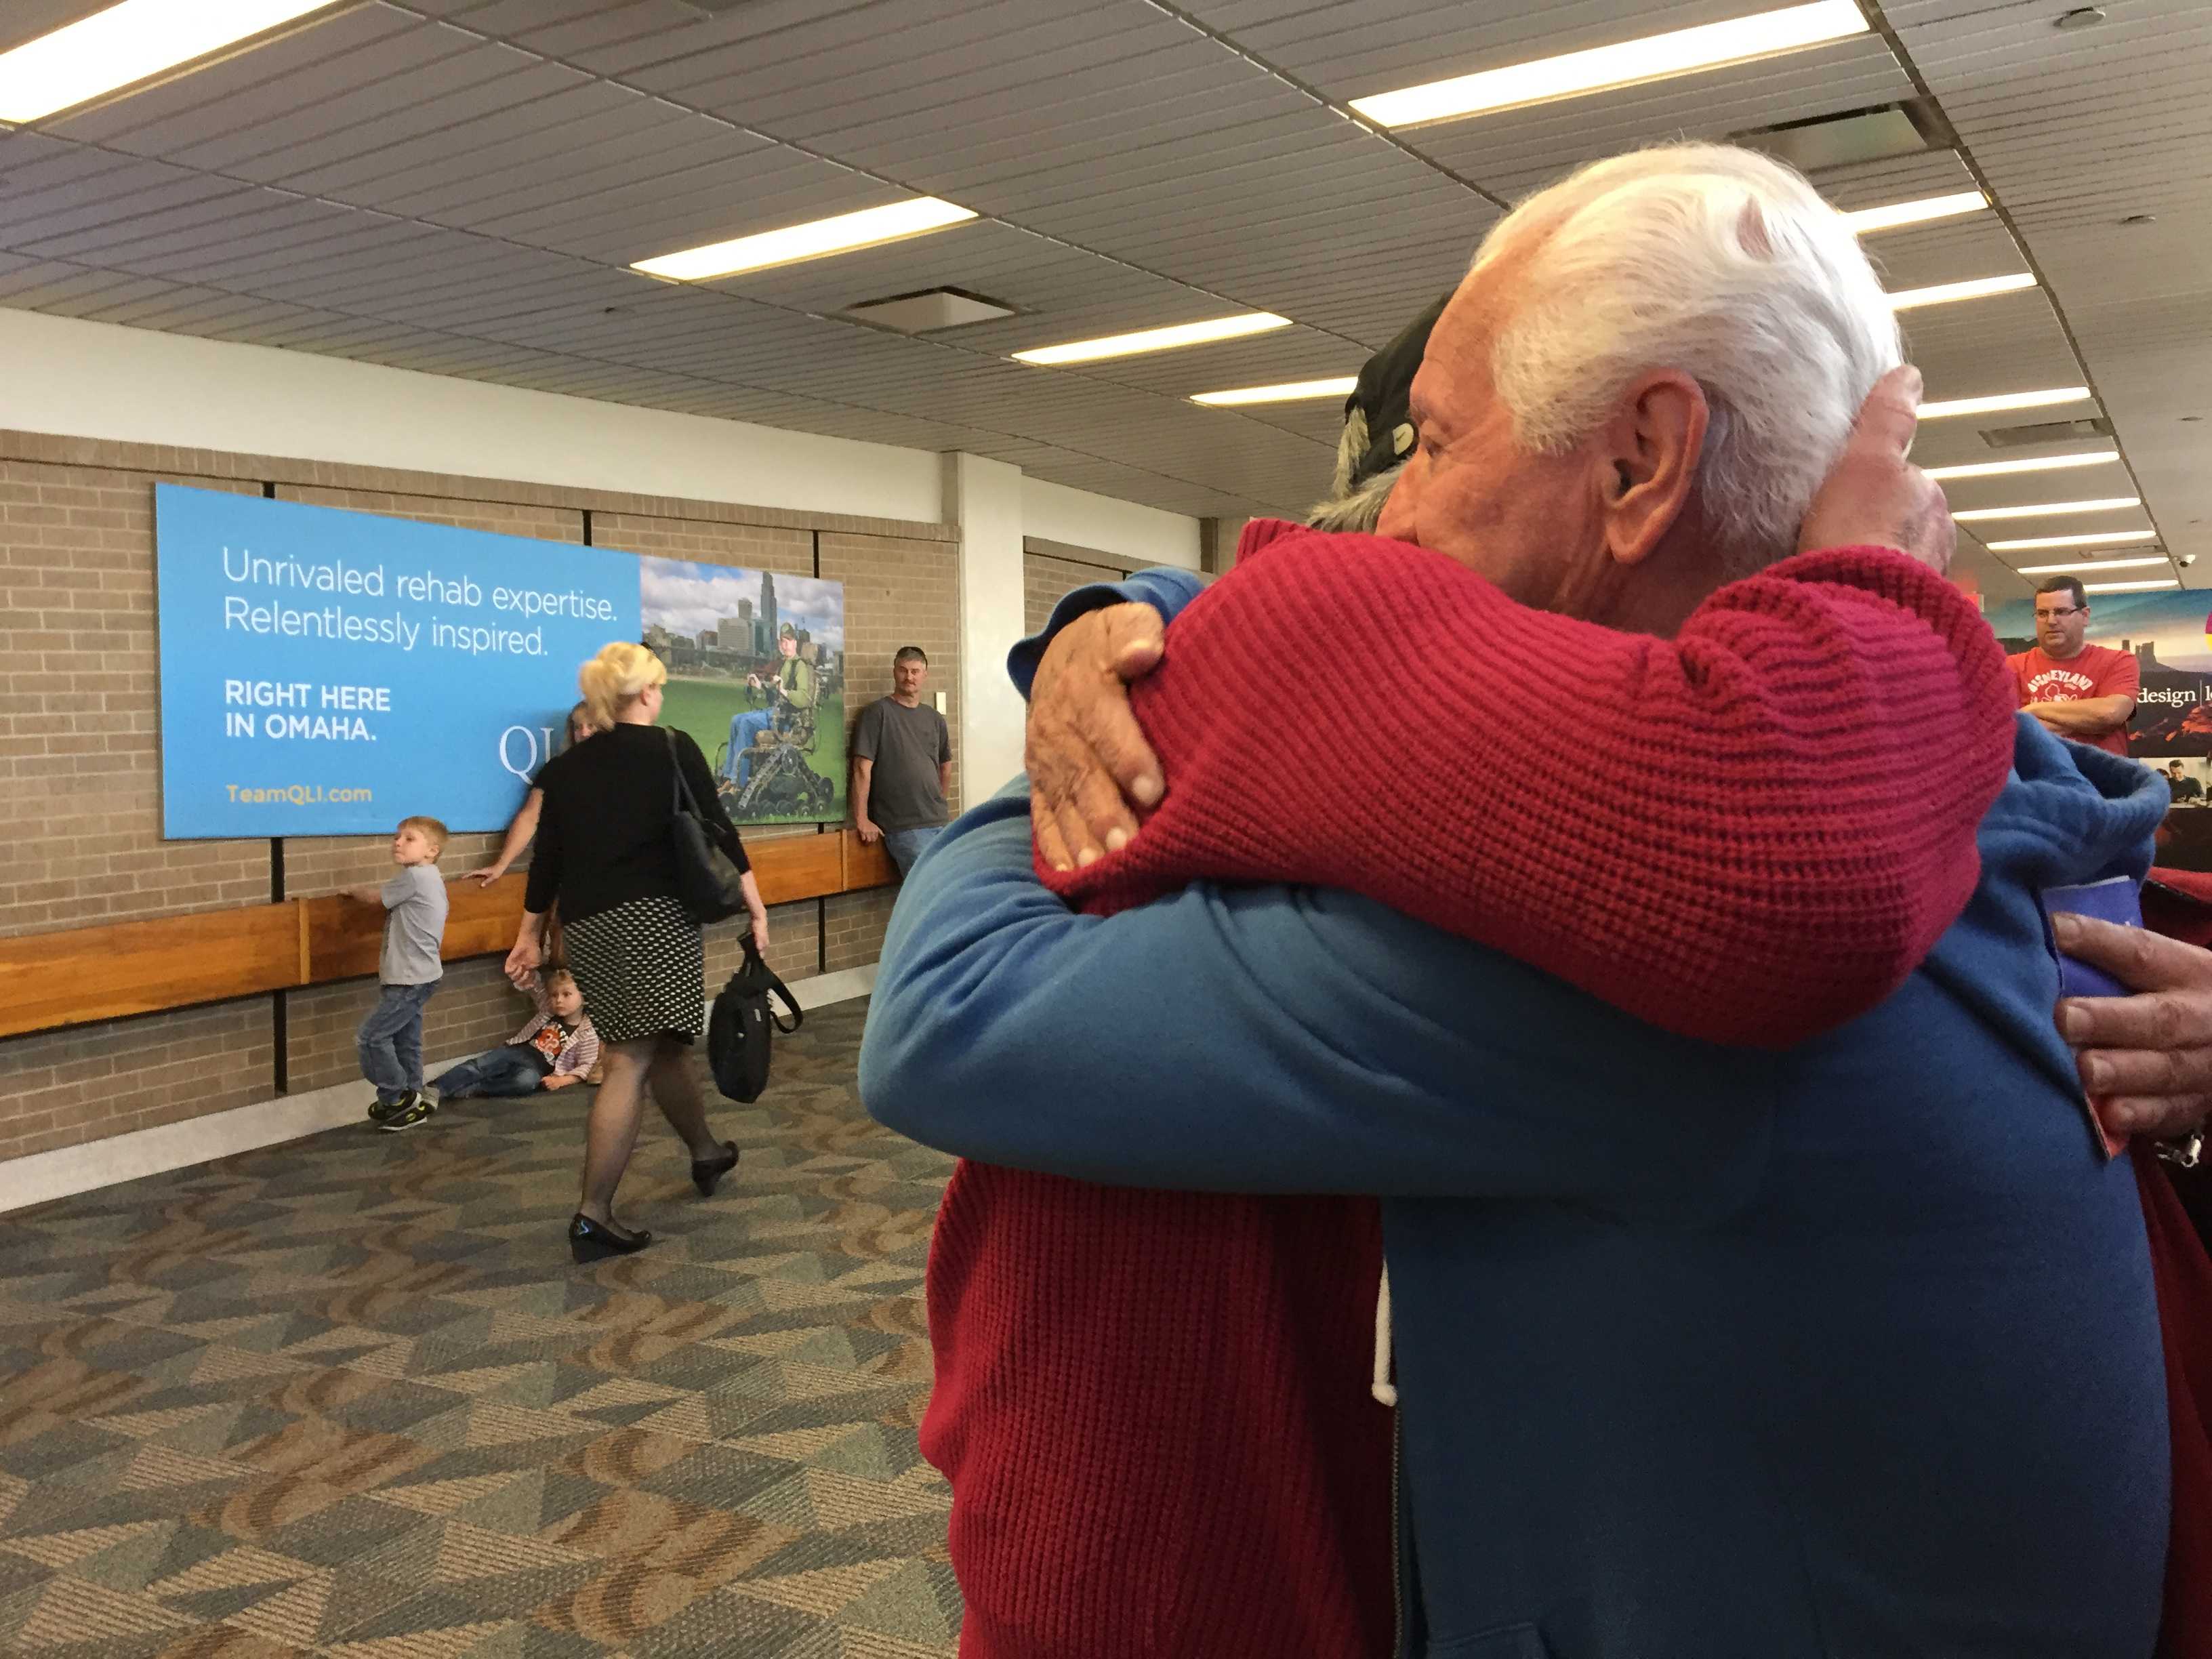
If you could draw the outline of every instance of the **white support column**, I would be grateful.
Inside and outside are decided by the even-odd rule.
[[[960,530],[962,805],[971,806],[988,798],[1022,769],[1026,707],[1006,675],[1007,651],[1026,633],[1024,605],[1023,476],[1019,467],[976,456],[956,453],[942,456],[944,518]]]

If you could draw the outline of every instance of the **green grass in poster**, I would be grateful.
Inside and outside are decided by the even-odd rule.
[[[696,740],[719,778],[728,744],[731,721],[734,714],[765,706],[758,693],[750,695],[743,680],[672,678],[667,682],[663,723],[685,731]],[[813,811],[740,816],[732,809],[732,819],[739,823],[842,822],[846,815],[848,780],[842,690],[824,696],[817,712],[815,743],[805,757],[808,769],[832,783],[833,803],[826,813]]]

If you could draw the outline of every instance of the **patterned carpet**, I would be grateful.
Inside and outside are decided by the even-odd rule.
[[[0,1650],[53,1659],[521,1659],[718,1654],[737,1659],[948,1659],[957,1641],[960,1603],[945,1555],[945,1488],[915,1448],[930,1370],[921,1289],[929,1229],[950,1161],[882,1131],[861,1113],[851,1087],[865,1003],[825,1008],[778,1048],[776,1080],[759,1107],[722,1106],[714,1121],[744,1152],[739,1172],[710,1202],[691,1192],[684,1151],[652,1117],[623,1191],[623,1214],[661,1236],[643,1255],[579,1270],[565,1255],[581,1139],[577,1098],[459,1102],[407,1135],[343,1130],[0,1219]]]

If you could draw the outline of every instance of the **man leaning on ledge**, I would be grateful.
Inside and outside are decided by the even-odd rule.
[[[871,703],[856,721],[851,744],[853,754],[851,799],[855,827],[865,844],[881,839],[902,877],[940,832],[947,818],[951,768],[948,725],[942,713],[921,702],[930,665],[925,651],[910,644],[895,653],[892,695]]]

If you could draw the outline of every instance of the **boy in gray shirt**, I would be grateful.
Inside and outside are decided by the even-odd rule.
[[[441,939],[449,904],[446,886],[434,867],[447,841],[446,825],[432,817],[403,818],[392,842],[392,859],[399,868],[382,886],[365,885],[345,890],[345,896],[364,903],[380,903],[386,910],[380,965],[380,998],[357,1032],[357,1048],[364,1077],[376,1087],[377,1097],[368,1115],[380,1129],[395,1132],[427,1121],[437,1103],[423,1089],[422,1044],[422,1008],[442,977]]]

